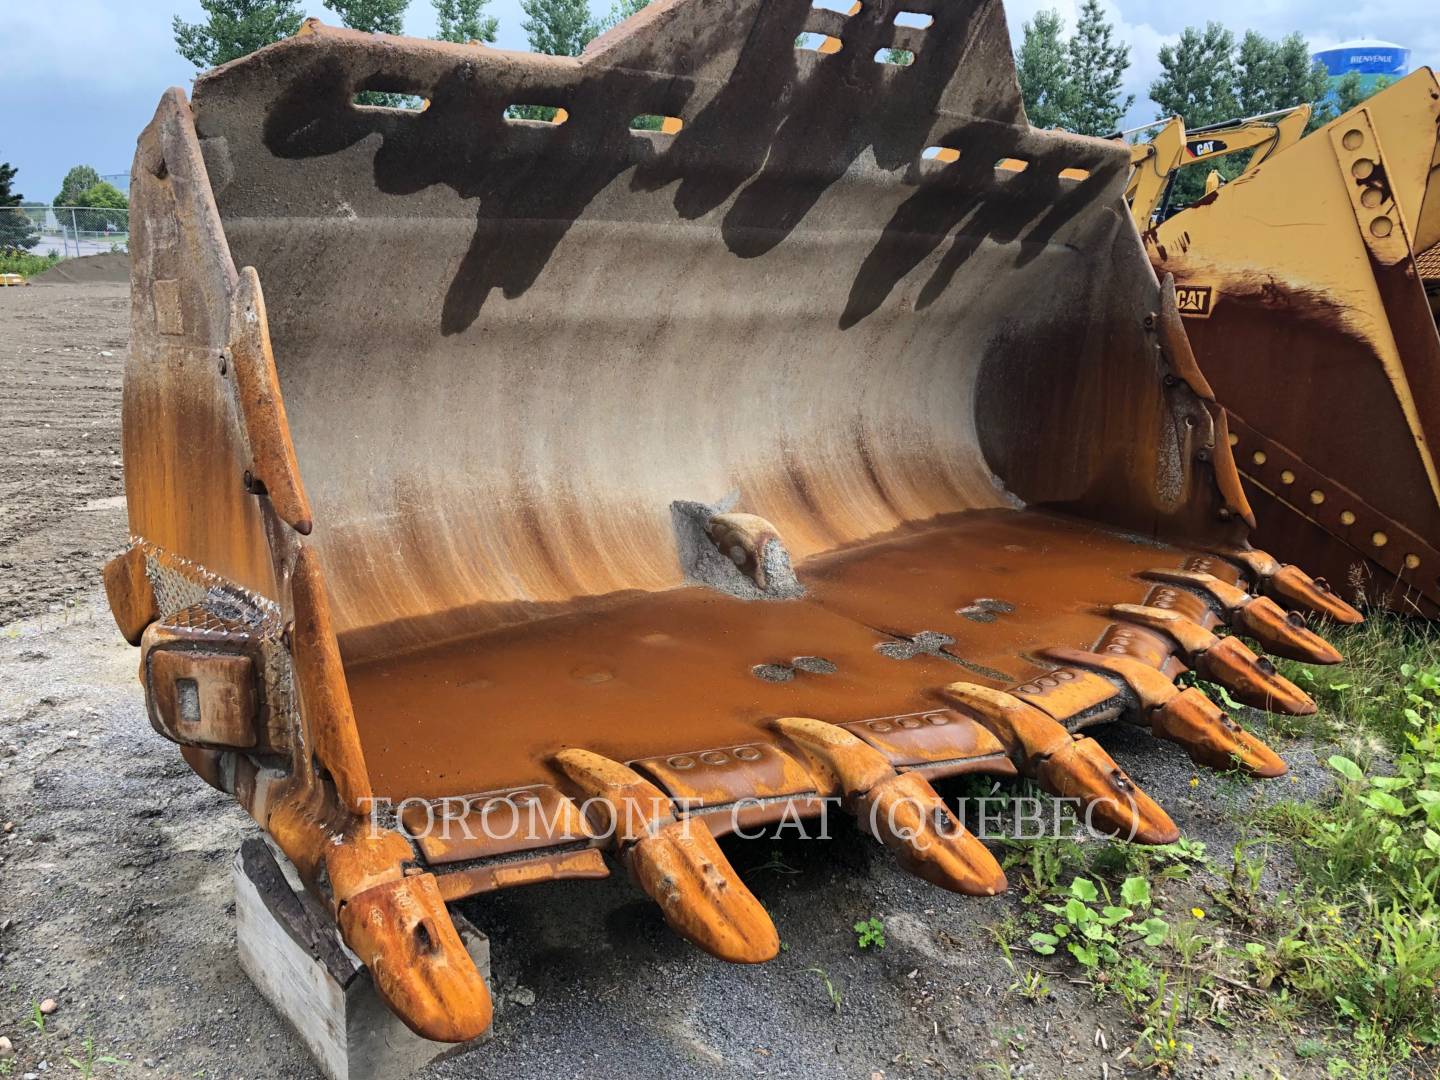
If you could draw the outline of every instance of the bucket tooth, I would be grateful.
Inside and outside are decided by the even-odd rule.
[[[633,878],[660,907],[667,923],[681,936],[717,958],[736,963],[762,963],[775,957],[779,950],[779,936],[767,912],[740,879],[724,855],[705,821],[693,817],[661,824],[655,832],[636,841],[627,856]]]
[[[1288,770],[1284,761],[1262,741],[1243,729],[1198,689],[1189,688],[1180,692],[1164,706],[1153,711],[1150,716],[1151,728],[1156,736],[1182,745],[1194,762],[1216,769],[1237,768],[1259,777],[1270,778],[1284,775]]]
[[[1343,661],[1343,656],[1330,644],[1306,626],[1303,616],[1296,612],[1287,612],[1267,597],[1257,597],[1238,611],[1238,629],[1257,640],[1267,652],[1294,660],[1322,665],[1333,665]]]
[[[1332,591],[1324,580],[1313,578],[1297,566],[1287,563],[1263,583],[1264,591],[1283,606],[1305,609],[1344,625],[1358,625],[1364,621],[1364,615]]]
[[[1244,567],[1255,581],[1259,591],[1286,608],[1303,610],[1348,626],[1364,622],[1363,614],[1335,593],[1324,579],[1313,578],[1298,566],[1282,563],[1266,552],[1256,549],[1220,549],[1217,554]]]
[[[1008,883],[1001,867],[983,843],[969,833],[926,778],[914,772],[895,775],[870,789],[859,798],[855,813],[869,831],[896,855],[898,861],[908,872],[949,891],[970,895],[995,895],[1005,891]]]
[[[734,871],[704,820],[693,817],[676,819],[671,801],[659,788],[625,765],[584,749],[568,749],[557,754],[554,762],[587,797],[587,808],[604,816],[606,821],[596,823],[601,831],[610,832],[635,881],[659,906],[667,923],[676,933],[717,958],[738,963],[759,963],[773,958],[779,951],[779,936],[768,914]]]
[[[1311,715],[1317,710],[1314,701],[1298,687],[1279,673],[1268,660],[1256,655],[1236,637],[1219,638],[1196,622],[1173,610],[1130,604],[1116,604],[1108,610],[1115,617],[1165,634],[1175,642],[1184,661],[1204,678],[1223,686],[1242,703],[1269,711],[1294,715]]]
[[[1155,736],[1180,745],[1195,763],[1217,769],[1239,769],[1261,777],[1281,776],[1288,770],[1283,760],[1259,739],[1245,731],[1196,688],[1182,690],[1161,672],[1129,657],[1092,653],[1070,648],[1046,649],[1044,655],[1059,662],[1102,672],[1123,681],[1137,700],[1141,717]]]
[[[851,733],[832,724],[809,718],[790,717],[777,720],[775,727],[792,742],[841,795],[846,808],[876,838],[891,850],[906,870],[945,889],[969,895],[995,895],[1007,889],[1005,875],[993,856],[978,839],[969,833],[924,776],[914,772],[899,774],[881,754]]]
[[[1240,588],[1205,572],[1171,569],[1146,571],[1142,576],[1147,580],[1182,586],[1199,593],[1219,608],[1225,620],[1236,630],[1257,640],[1267,652],[1298,661],[1325,665],[1339,663],[1344,659],[1336,649],[1306,626],[1303,616],[1296,612],[1286,612],[1268,597],[1250,595]]]
[[[1279,673],[1268,659],[1257,655],[1235,636],[1218,639],[1215,645],[1197,658],[1196,668],[1202,677],[1223,686],[1238,700],[1244,704],[1272,712],[1298,716],[1313,715],[1317,705],[1309,695]]]
[[[348,898],[339,912],[339,923],[345,942],[370,970],[378,993],[417,1035],[430,1040],[457,1043],[475,1039],[491,1025],[492,1003],[487,987],[461,941],[446,908],[433,875],[427,873],[385,882]]]
[[[1179,831],[1165,811],[1144,793],[1093,738],[1073,735],[1051,716],[1006,692],[959,681],[938,692],[944,700],[977,719],[1004,744],[1019,774],[1034,780],[1044,790],[1061,798],[1074,799],[1084,808],[1086,824],[1135,842],[1150,844],[1172,843],[1179,838]]]

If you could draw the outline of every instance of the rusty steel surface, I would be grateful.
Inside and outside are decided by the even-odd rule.
[[[895,3],[867,4],[849,17],[794,1],[659,0],[573,59],[335,31],[321,26],[201,77],[192,103],[173,89],[140,139],[132,185],[133,346],[123,399],[126,482],[133,544],[105,573],[118,627],[140,650],[150,718],[205,781],[234,795],[296,865],[399,1015],[423,1036],[462,1042],[490,1022],[490,998],[450,925],[444,905],[484,891],[625,870],[680,935],[727,961],[763,962],[779,949],[776,931],[715,838],[838,806],[920,878],[978,897],[1006,887],[999,864],[933,785],[966,772],[1022,777],[1077,805],[1094,828],[1145,844],[1174,841],[1176,826],[1087,732],[1111,720],[1140,725],[1205,765],[1275,776],[1284,762],[1178,677],[1192,669],[1259,707],[1302,714],[1314,703],[1223,628],[1255,638],[1265,650],[1322,664],[1337,658],[1305,617],[1360,618],[1323,584],[1247,545],[1252,518],[1215,400],[1187,344],[1171,282],[1156,279],[1124,206],[1127,151],[1103,141],[1032,130],[1024,120],[999,3],[946,6],[925,31],[894,27]],[[362,89],[423,96],[424,111],[355,106]],[[507,120],[509,104],[558,106],[563,123]],[[917,53],[905,68],[875,62],[892,45]],[[831,36],[819,54],[795,48],[806,30]],[[659,132],[630,130],[640,114],[669,117]]]
[[[1174,275],[1188,336],[1218,399],[1230,413],[1230,437],[1258,519],[1255,543],[1326,577],[1337,591],[1403,612],[1434,617],[1440,613],[1440,338],[1436,324],[1433,250],[1440,239],[1440,84],[1428,67],[1414,73],[1144,235],[1156,273]]]

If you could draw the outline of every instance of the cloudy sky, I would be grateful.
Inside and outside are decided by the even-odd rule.
[[[17,188],[28,197],[50,201],[68,167],[85,162],[103,173],[128,173],[136,135],[147,122],[162,91],[170,85],[188,86],[194,68],[175,53],[170,18],[200,19],[199,0],[0,0],[0,159],[18,167]],[[1273,37],[1299,29],[1317,49],[1358,37],[1379,37],[1412,48],[1412,63],[1440,66],[1440,27],[1432,0],[1218,0],[1184,5],[1171,0],[1105,0],[1105,6],[1133,53],[1127,88],[1137,96],[1130,123],[1152,120],[1156,111],[1144,92],[1158,70],[1156,54],[1161,45],[1175,40],[1184,26],[1215,18],[1239,33],[1252,28]],[[525,49],[519,0],[491,0],[490,11],[500,18],[500,47]],[[1070,27],[1081,0],[1012,0],[1007,5],[1012,33],[1018,38],[1023,21],[1042,8],[1058,7]],[[431,0],[412,0],[406,31],[427,37],[434,31]],[[303,7],[329,21],[337,21],[317,0],[307,0]],[[590,0],[599,11],[609,7],[609,0]]]

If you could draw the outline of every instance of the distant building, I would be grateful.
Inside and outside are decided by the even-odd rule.
[[[1332,91],[1340,78],[1352,73],[1359,74],[1362,85],[1367,92],[1373,90],[1377,81],[1383,77],[1391,81],[1404,76],[1409,70],[1410,50],[1395,43],[1371,39],[1361,39],[1344,43],[1313,54],[1314,59],[1324,64],[1329,75]]]

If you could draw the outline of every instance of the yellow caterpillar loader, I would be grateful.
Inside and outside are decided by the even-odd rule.
[[[932,785],[971,772],[1030,778],[1105,831],[1148,844],[1175,840],[1176,826],[1089,734],[1112,721],[1138,725],[1205,766],[1278,776],[1283,760],[1180,676],[1191,670],[1257,707],[1302,715],[1316,706],[1237,635],[1277,655],[1323,664],[1340,659],[1306,617],[1360,620],[1335,594],[1246,543],[1252,520],[1217,404],[1188,347],[1172,285],[1155,279],[1123,201],[1129,153],[1107,141],[1034,130],[1025,122],[1000,3],[905,0],[933,23],[897,27],[897,0],[836,13],[800,0],[658,0],[574,59],[364,34],[318,26],[167,93],[139,142],[132,180],[133,347],[124,387],[125,476],[133,545],[105,569],[117,625],[139,649],[149,717],[202,778],[236,797],[296,865],[399,1016],[425,1037],[460,1042],[488,1025],[491,1003],[445,905],[493,890],[626,870],[678,933],[723,960],[760,963],[777,953],[777,930],[715,842],[724,833],[841,807],[919,877],[977,897],[1005,889],[1003,871]],[[365,90],[421,99],[416,110],[356,103]]]
[[[1245,167],[1245,174],[1259,167],[1265,160],[1302,139],[1313,112],[1308,103],[1296,107],[1252,117],[1187,130],[1181,116],[1159,122],[1160,128],[1151,140],[1131,145],[1132,172],[1125,196],[1137,225],[1143,231],[1149,229],[1167,202],[1180,169],[1246,151],[1253,151]],[[1217,176],[1213,171],[1207,179],[1207,195],[1217,188]],[[1122,137],[1157,126],[1149,125],[1121,133]]]
[[[1440,613],[1440,338],[1436,325],[1440,230],[1440,85],[1429,68],[1419,70],[1143,234],[1156,274],[1173,277],[1182,316],[1201,368],[1229,414],[1230,438],[1259,522],[1256,542],[1325,576],[1342,592],[1403,612],[1433,617]],[[1149,218],[1137,201],[1132,212]]]

